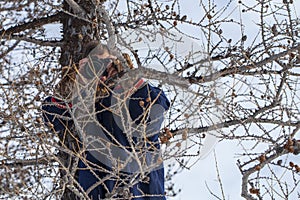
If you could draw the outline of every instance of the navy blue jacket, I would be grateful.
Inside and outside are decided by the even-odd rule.
[[[97,170],[91,171],[80,159],[78,166],[78,180],[83,190],[87,191],[92,186],[100,180],[104,181],[104,184],[99,184],[92,190],[88,194],[92,200],[109,198],[109,194],[117,188],[115,187],[122,188],[122,184],[127,184],[126,181],[105,179],[109,174],[103,171],[111,169],[98,160],[89,152],[85,152],[86,159],[92,163],[100,167],[105,170]],[[150,104],[152,106],[156,104],[163,108],[163,112],[169,108],[170,104],[164,93],[161,89],[145,83],[145,85],[132,94],[129,103],[129,109],[131,118],[138,124],[140,123],[144,115],[143,114]],[[141,181],[133,185],[129,189],[129,195],[135,200],[165,200],[164,193],[164,170],[163,166],[155,169],[147,173],[147,181]],[[46,98],[42,107],[43,115],[45,122],[53,124],[53,128],[58,132],[64,131],[69,124],[72,124],[72,120],[67,119],[71,117],[69,111],[72,104],[67,105],[65,102],[62,102],[53,97]],[[111,95],[95,103],[96,113],[98,122],[110,133],[106,136],[110,138],[112,143],[116,141],[125,146],[129,146],[127,137],[119,127],[110,111],[104,108],[111,107]],[[151,131],[154,132],[146,139],[149,146],[153,145],[158,149],[160,148],[159,141],[159,132],[163,117],[158,120],[149,118],[147,120],[147,124],[151,124]],[[125,199],[129,198],[121,195],[115,196],[112,198]],[[156,120],[156,122],[152,124],[149,122]],[[124,173],[124,177],[128,177],[128,174]],[[123,175],[118,176],[122,177]]]

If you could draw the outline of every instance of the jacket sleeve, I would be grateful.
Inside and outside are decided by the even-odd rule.
[[[147,84],[138,90],[131,96],[130,105],[129,104],[130,110],[131,118],[138,124],[142,123],[142,120],[145,119],[145,114],[147,121],[147,135],[149,139],[154,140],[158,140],[158,134],[161,128],[161,126],[164,120],[164,112],[169,109],[170,103],[165,94],[160,88],[149,85],[151,84]]]
[[[145,84],[145,85],[136,91],[131,97],[130,103],[130,107],[133,111],[131,116],[134,120],[138,118],[143,112],[144,108],[148,107],[151,104],[157,104],[161,106],[164,110],[165,111],[169,109],[170,103],[165,94],[160,88],[152,86],[149,84]]]
[[[72,119],[70,115],[69,110],[72,106],[73,105],[64,102],[54,97],[47,97],[44,101],[42,107],[42,114],[45,124],[52,127],[56,131],[60,131],[65,130],[69,123],[72,123],[70,119]]]

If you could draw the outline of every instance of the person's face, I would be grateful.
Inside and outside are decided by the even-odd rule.
[[[111,77],[115,76],[118,72],[116,68],[113,65],[113,60],[116,60],[117,58],[117,57],[112,55],[107,51],[106,51],[102,54],[94,55],[92,56],[96,56],[100,59],[104,59],[109,58],[111,59],[111,63],[106,66],[106,72],[107,72],[105,76],[100,77],[102,81],[105,81]],[[85,58],[79,61],[79,72],[81,72],[85,70],[83,69],[86,65],[86,64],[89,60],[89,58]]]

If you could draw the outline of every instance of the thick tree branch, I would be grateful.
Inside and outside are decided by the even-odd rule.
[[[62,41],[58,41],[52,40],[54,41],[41,40],[30,37],[22,36],[11,36],[11,39],[14,39],[20,41],[24,41],[37,44],[38,45],[45,46],[49,46],[58,47],[63,45],[63,42]]]
[[[75,14],[79,15],[80,16],[84,16],[86,13],[84,9],[80,6],[73,0],[65,0],[73,10]]]
[[[37,29],[35,28],[40,27],[43,25],[59,21],[62,16],[63,12],[59,12],[53,15],[40,18],[32,20],[32,21],[19,25],[14,26],[9,28],[5,30],[0,30],[0,37],[4,38],[8,37],[13,34],[28,30],[29,29]]]
[[[142,77],[148,79],[152,79],[161,81],[164,84],[168,84],[175,85],[184,89],[189,90],[189,88],[191,85],[188,80],[182,77],[180,77],[174,74],[171,74],[153,69],[147,68],[143,66],[139,66],[139,68],[137,69],[128,71],[130,77],[131,76]]]
[[[281,58],[291,53],[300,49],[300,44],[297,45],[285,51],[275,54],[272,56],[264,59],[258,62],[243,66],[237,67],[228,67],[223,69],[219,71],[206,76],[196,77],[190,77],[186,78],[192,83],[196,83],[199,82],[201,83],[214,81],[221,77],[225,77],[229,75],[236,74],[242,74],[247,71],[251,69],[253,69],[261,67],[276,60]]]
[[[248,200],[256,200],[253,196],[249,194],[249,188],[248,190],[249,180],[249,176],[252,174],[257,172],[258,170],[257,166],[254,166],[243,172],[242,181],[242,189],[241,196],[247,199]],[[278,151],[267,158],[265,159],[267,160],[262,163],[260,163],[260,169],[264,167],[267,163],[268,164],[275,159],[285,154],[289,153],[288,151],[282,148],[282,150],[280,151]]]
[[[112,21],[109,16],[109,14],[103,6],[98,6],[98,11],[102,17],[107,29],[109,37],[107,43],[108,47],[111,49],[115,49],[116,45],[116,34],[115,27],[113,25]]]
[[[188,132],[197,133],[204,133],[213,130],[217,130],[223,128],[228,128],[232,126],[244,124],[253,123],[273,124],[284,126],[296,127],[300,125],[300,122],[287,122],[278,120],[266,119],[261,119],[251,118],[253,119],[246,118],[242,118],[244,119],[236,120],[231,120],[223,122],[212,124],[214,125],[200,127],[196,128],[192,128],[188,129],[190,131]],[[175,129],[171,130],[174,136],[182,133],[183,130],[187,130],[185,128],[183,129]]]
[[[7,50],[0,54],[0,58],[3,58],[5,56],[17,46],[20,42],[21,41],[17,41],[12,45],[7,49]]]
[[[295,140],[294,141],[290,140],[283,146],[277,147],[276,146],[268,152],[267,153],[262,155],[258,158],[251,161],[255,161],[255,162],[259,161],[259,163],[245,170],[242,169],[242,166],[238,165],[242,173],[242,189],[241,196],[247,199],[248,200],[255,200],[255,198],[250,194],[249,193],[250,189],[248,188],[249,184],[249,178],[252,174],[256,173],[264,167],[269,164],[274,160],[283,155],[290,153],[299,154],[299,152],[300,142]],[[300,129],[299,122],[298,125],[294,130],[294,132],[296,132]],[[293,147],[293,151],[289,150],[291,145]],[[266,155],[272,152],[271,155]],[[259,192],[256,194],[259,195]],[[252,190],[254,189],[253,187]]]
[[[12,161],[11,160],[7,161],[5,160],[1,160],[2,164],[3,165],[12,167],[23,166],[27,166],[42,165],[49,165],[47,164],[57,162],[57,159],[44,157],[40,157],[42,158],[32,159],[25,160],[23,159],[16,159]]]
[[[291,52],[299,49],[300,45],[297,45],[297,46],[286,51],[277,54],[271,57],[265,59],[257,63],[251,65],[243,66],[242,66],[238,68],[226,68],[222,70],[203,77],[180,77],[176,74],[171,74],[144,67],[143,66],[139,66],[138,70],[140,75],[146,78],[159,80],[163,82],[164,83],[171,83],[176,85],[187,89],[190,87],[191,83],[200,83],[211,82],[216,80],[221,77],[224,77],[231,74],[237,74],[245,72],[250,69],[252,69],[260,67],[275,60],[287,55]]]

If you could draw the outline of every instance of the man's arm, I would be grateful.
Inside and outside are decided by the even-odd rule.
[[[146,84],[139,89],[131,96],[130,105],[130,113],[131,117],[136,123],[141,125],[146,124],[146,133],[148,138],[152,140],[157,140],[160,129],[164,119],[164,112],[169,109],[170,103],[165,94],[160,88],[152,86],[150,84]]]
[[[72,107],[71,103],[66,103],[61,100],[58,99],[50,96],[45,99],[42,106],[42,112],[43,118],[45,122],[48,126],[52,128],[56,131],[61,131],[65,129],[66,129],[68,123],[72,123],[71,121],[71,117],[69,111]]]
[[[165,111],[169,109],[170,103],[165,94],[160,88],[152,86],[149,84],[145,84],[135,92],[131,97],[130,104],[131,112],[131,116],[134,121],[136,119],[142,115],[145,109],[150,108],[156,104],[156,105],[160,105],[163,109]]]

